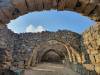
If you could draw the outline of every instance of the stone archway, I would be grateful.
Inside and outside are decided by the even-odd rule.
[[[86,46],[86,48],[90,58],[94,60],[95,59],[96,59],[96,61],[93,61],[92,64],[89,64],[89,67],[93,66],[92,69],[96,71],[99,75],[100,73],[100,68],[98,66],[100,62],[99,59],[100,52],[99,54],[100,47],[99,47],[100,45],[98,41],[96,41],[96,42],[95,46],[96,45],[96,47],[92,47],[90,46],[95,44],[93,43],[95,42],[91,42],[90,38],[88,41],[87,38],[92,37],[92,39],[93,40],[91,41],[96,40],[100,40],[99,38],[100,24],[100,0],[0,0],[0,29],[5,28],[7,23],[9,23],[11,19],[12,20],[20,16],[29,13],[27,12],[35,11],[50,10],[50,9],[65,10],[69,10],[78,12],[84,15],[89,17],[97,22],[97,25],[93,26],[95,27],[92,27],[82,35],[85,36],[82,40],[84,39],[85,42],[83,43],[83,42],[81,43],[87,45]],[[72,59],[72,56],[76,56],[75,55],[77,53],[73,51],[75,50],[73,49],[72,48],[70,52],[69,52],[69,57],[70,55]],[[98,37],[94,38],[93,37],[94,36],[98,35]],[[80,61],[80,54],[78,54],[79,59]],[[74,52],[74,54],[74,55],[71,55],[70,53],[72,53]],[[93,56],[95,56],[95,58],[94,58]],[[93,35],[93,36],[92,35],[91,37],[92,33]],[[85,66],[84,63],[83,65]],[[98,44],[97,46],[96,43],[97,44]],[[87,43],[88,42],[90,43]],[[93,50],[95,51],[92,51]],[[87,67],[87,64],[86,65]]]
[[[88,1],[84,0],[0,0],[0,22],[1,26],[2,24],[4,25],[10,22],[10,20],[17,18],[17,17],[32,11],[36,11],[47,10],[53,9],[64,10],[69,10],[78,12],[83,14],[84,15],[88,16],[93,19],[96,20],[100,20],[100,14],[99,16],[100,8],[100,1],[98,0],[86,0]]]
[[[59,52],[56,52],[56,50],[51,49],[49,50],[48,50],[43,54],[41,58],[41,62],[45,63],[43,62],[52,63],[64,63],[61,61],[66,59],[65,58],[63,54]]]
[[[57,41],[58,40],[49,40],[43,43],[33,50],[33,57],[30,61],[30,65],[29,66],[33,64],[34,65],[39,64],[37,63],[41,63],[41,61],[44,55],[50,51],[54,51],[56,53],[61,57],[63,57],[62,61],[64,58],[64,60],[70,62],[74,62],[72,61],[80,63],[81,62],[81,58],[80,54],[77,53],[77,52],[70,48],[70,46]],[[49,42],[49,43],[48,44],[48,42]],[[76,54],[77,54],[77,55],[76,56]],[[73,57],[73,55],[74,55],[74,56]],[[77,58],[74,58],[75,57]],[[78,61],[77,62],[77,60],[78,60]],[[66,62],[65,61],[65,63],[66,63]]]
[[[53,59],[56,59],[55,57],[57,56],[57,57],[59,57],[57,60],[57,61],[59,61],[58,59],[60,59],[60,60],[65,60],[65,57],[67,57],[67,59],[69,60],[69,55],[68,55],[68,52],[66,50],[65,47],[61,46],[61,45],[55,45],[54,46],[52,45],[50,46],[50,45],[46,45],[45,47],[41,48],[39,50],[37,50],[36,61],[37,63],[36,64],[41,63],[41,62],[44,56],[46,56],[46,54],[48,55],[48,52],[50,55],[53,55],[51,53],[53,53],[54,55],[55,56]],[[52,59],[51,56],[50,59]],[[52,52],[50,53],[50,52]],[[65,56],[65,55],[67,55]],[[62,48],[61,47],[62,47]],[[49,58],[49,57],[48,58]]]

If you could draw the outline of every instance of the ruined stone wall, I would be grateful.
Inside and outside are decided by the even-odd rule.
[[[100,22],[97,22],[97,23],[86,30],[83,34],[83,42],[88,54],[89,54],[89,57],[91,61],[91,63],[89,64],[84,65],[87,69],[92,70],[94,70],[98,73],[100,73]]]
[[[4,29],[0,29],[0,48],[8,48],[12,49],[14,44],[14,39],[13,41],[14,37],[14,33],[8,29],[6,28],[2,28]]]
[[[0,0],[0,23],[5,24],[9,23],[11,19],[13,19],[17,18],[17,17],[27,13],[31,11],[35,11],[48,10],[52,9],[63,10],[70,10],[78,12],[90,17],[95,20],[100,20],[100,13],[99,15],[100,9],[100,1],[98,0]]]
[[[71,51],[71,58],[72,60],[70,64],[70,69],[71,67],[74,71],[79,72],[79,73],[84,75],[87,74],[92,75],[90,74],[96,75],[96,73],[100,74],[100,24],[99,22],[89,28],[81,35],[74,32],[73,32],[66,30],[60,30],[56,32],[48,32],[48,31],[40,33],[24,33],[18,34],[14,33],[10,30],[5,27],[0,29],[0,67],[7,67],[11,66],[11,61],[12,63],[12,65],[19,64],[20,64],[20,66],[24,64],[24,60],[28,60],[32,53],[32,51],[33,49],[37,51],[37,49],[41,57],[41,53],[44,54],[40,51],[45,48],[50,49],[46,47],[48,47],[57,49],[57,48],[61,49],[59,48],[63,49],[63,46],[60,47],[58,44],[50,46],[47,42],[49,42],[55,40],[62,43],[63,44],[68,45],[68,46]],[[38,47],[39,48],[35,49],[34,48]],[[76,58],[80,60],[75,60]],[[71,46],[72,48],[69,47]],[[82,61],[81,63],[79,62]],[[69,45],[67,44],[71,44]],[[34,61],[33,59],[32,61]]]
[[[50,32],[46,31],[48,32],[36,33],[24,33],[16,35],[19,37],[15,40],[14,49],[14,51],[13,56],[14,54],[13,58],[14,56],[14,60],[18,62],[18,61],[22,61],[22,63],[24,59],[25,60],[29,59],[30,55],[32,54],[32,50],[37,46],[40,46],[41,44],[42,47],[47,45],[48,48],[48,44],[45,44],[45,42],[47,42],[51,40],[57,40],[63,42],[65,44],[69,43],[74,49],[75,47],[76,52],[81,53],[81,49],[79,48],[81,48],[80,41],[81,35],[78,34],[70,31],[64,30],[62,31],[52,32]]]
[[[3,28],[1,28],[0,31],[0,48],[5,50],[1,50],[1,55],[3,52],[7,52],[5,51],[10,50],[10,57],[11,55],[13,59],[9,62],[11,62],[15,64],[15,62],[18,64],[23,64],[24,59],[25,60],[28,60],[31,55],[33,49],[37,46],[42,45],[46,46],[46,42],[50,41],[51,40],[56,40],[65,44],[69,43],[75,50],[76,52],[81,53],[81,43],[80,45],[81,41],[80,43],[81,37],[82,36],[78,34],[67,30],[63,30],[63,31],[60,30],[56,32],[50,32],[46,31],[48,32],[36,33],[24,33],[18,34],[14,33],[10,30],[5,27]],[[8,56],[6,59],[10,59]],[[6,56],[6,54],[2,55],[5,56]],[[72,56],[71,58],[73,58]],[[47,46],[48,48],[48,45]]]
[[[3,70],[3,68],[8,68],[11,64],[12,58],[12,54],[14,43],[14,33],[10,30],[6,28],[8,27],[3,27],[5,28],[0,28],[0,66]]]

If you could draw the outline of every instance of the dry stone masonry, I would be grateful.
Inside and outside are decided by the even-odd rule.
[[[91,27],[85,31],[82,35],[66,30],[60,30],[56,32],[48,32],[48,31],[40,33],[24,33],[18,34],[14,33],[10,30],[6,28],[2,29],[0,29],[0,41],[1,39],[0,46],[0,54],[1,52],[0,58],[1,56],[0,63],[1,67],[8,68],[12,66],[14,66],[19,65],[20,67],[18,68],[22,68],[26,65],[28,65],[31,55],[33,55],[32,59],[31,60],[29,65],[32,66],[33,66],[42,62],[43,62],[43,60],[49,61],[48,59],[49,57],[52,61],[53,60],[59,59],[60,63],[64,60],[66,60],[66,63],[69,63],[70,61],[70,68],[71,68],[75,71],[80,73],[81,74],[86,75],[87,73],[95,75],[100,73],[100,59],[99,61],[100,56],[98,55],[100,55],[99,51],[100,47],[99,40],[100,42],[99,36],[100,38],[99,33],[100,29],[99,27],[100,23],[97,23],[97,24]],[[53,56],[51,59],[51,55]],[[23,63],[25,62],[25,64]],[[56,53],[53,53],[54,52]],[[47,58],[44,58],[45,57]]]
[[[25,68],[32,66],[34,67],[40,63],[45,62],[54,62],[63,63],[61,64],[67,63],[65,64],[74,71],[80,73],[80,75],[99,75],[100,73],[100,0],[0,0],[0,74],[2,73],[1,71],[3,70],[6,72],[9,70],[5,71],[7,69],[10,67],[14,67]],[[69,10],[78,12],[86,16],[88,16],[92,19],[96,21],[96,24],[92,26],[85,31],[81,34],[76,33],[68,30],[60,30],[56,32],[48,32],[48,31],[40,33],[24,33],[18,34],[13,32],[7,28],[6,24],[10,22],[10,20],[12,20],[20,16],[28,13],[29,12],[35,11],[50,10],[50,9],[65,10]]]
[[[13,19],[17,18],[17,17],[32,11],[37,11],[48,10],[52,9],[65,10],[70,10],[78,12],[83,14],[84,15],[88,16],[95,20],[99,21],[100,19],[100,13],[99,15],[100,9],[99,10],[100,6],[100,0],[0,0],[0,22],[5,24],[9,23],[11,19]]]
[[[89,66],[85,65],[87,67],[85,68],[94,69],[98,72],[100,73],[100,25],[99,21],[96,25],[92,26],[83,33],[83,39],[84,37],[83,42],[84,43],[86,50],[87,48],[87,53],[88,53],[91,61],[91,62],[92,63],[87,65]],[[89,67],[90,65],[90,68]]]

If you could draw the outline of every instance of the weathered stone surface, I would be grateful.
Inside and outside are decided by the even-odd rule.
[[[91,2],[88,2],[91,0],[86,0],[84,3],[84,0],[79,0],[76,5],[75,10],[78,12],[82,12],[86,9],[87,5]]]
[[[100,63],[100,53],[97,55],[95,55],[96,63]]]
[[[12,58],[11,51],[11,50],[0,48],[0,69],[3,68],[1,69],[5,68],[9,68],[11,65]]]
[[[99,40],[99,33],[100,29],[99,24],[98,22],[97,24],[91,27],[83,33],[83,39],[80,38],[82,38],[81,35],[78,34],[70,31],[64,30],[63,31],[51,32],[33,33],[24,33],[18,34],[14,33],[8,29],[7,30],[6,26],[1,28],[0,31],[0,48],[5,49],[4,51],[4,53],[3,54],[1,50],[1,55],[0,57],[3,57],[0,59],[0,63],[1,67],[7,68],[7,67],[11,65],[11,60],[13,66],[17,64],[20,65],[20,69],[21,68],[26,64],[28,63],[29,57],[32,55],[29,55],[33,53],[31,61],[29,62],[33,63],[29,65],[32,65],[37,64],[41,62],[41,60],[44,60],[43,58],[45,57],[49,57],[45,59],[46,60],[49,58],[53,60],[53,59],[57,59],[59,58],[63,64],[63,60],[65,60],[69,61],[74,64],[75,64],[75,62],[77,67],[74,67],[72,68],[81,74],[87,74],[87,73],[91,74],[91,73],[95,75],[94,71],[97,71],[95,72],[99,73],[99,67],[96,65],[100,63],[100,62],[99,43],[97,40]],[[49,52],[51,49],[54,50],[55,53]],[[6,50],[5,48],[7,48],[11,51],[10,52]],[[50,57],[51,55],[53,56],[52,58]],[[84,71],[86,73],[83,73],[83,69]],[[91,62],[88,61],[91,60]],[[81,65],[77,65],[80,64],[82,64]],[[12,57],[13,59],[10,58]],[[46,53],[47,51],[47,55]],[[11,38],[13,39],[10,39]],[[56,53],[58,54],[55,54]],[[83,67],[82,65],[83,64]]]
[[[35,0],[26,0],[28,9],[30,10],[34,10],[35,8]],[[40,0],[40,1],[41,1],[42,0]]]
[[[38,63],[42,61],[42,56],[47,57],[51,59],[50,57],[52,54],[52,59],[55,58],[59,58],[63,57],[64,61],[65,59],[69,61],[70,61],[73,69],[83,75],[96,75],[96,73],[100,74],[100,22],[97,22],[96,25],[92,26],[83,33],[82,36],[73,32],[67,31],[50,32],[34,33],[28,33],[16,34],[9,30],[7,28],[5,24],[9,23],[10,21],[11,20],[16,18],[19,16],[31,11],[50,10],[50,9],[67,10],[65,9],[76,11],[82,13],[82,14],[90,17],[96,21],[100,21],[100,0],[58,0],[0,0],[0,68],[7,68],[12,65],[17,65],[21,66],[21,67],[25,65],[24,63],[28,60],[32,53],[33,53],[31,61],[29,62],[33,63],[29,65],[39,64]],[[46,54],[46,51],[50,51],[50,49],[54,49],[55,53],[53,53],[51,52]],[[65,53],[67,54],[62,54]]]
[[[5,24],[9,23],[10,21],[11,20],[18,17],[19,16],[20,16],[29,12],[32,11],[48,10],[53,9],[64,10],[69,9],[67,10],[72,10],[83,14],[84,15],[88,16],[95,20],[98,20],[99,22],[100,18],[100,14],[99,16],[100,8],[100,1],[96,0],[97,1],[93,0],[90,0],[92,1],[88,0],[87,1],[85,0],[1,0],[0,3],[0,13],[1,13],[1,10],[5,11],[2,13],[4,16],[4,14],[8,17],[5,17],[0,14],[0,23],[1,22],[3,22]],[[9,18],[8,20],[6,19]],[[12,11],[9,11],[10,10]]]
[[[85,9],[84,13],[86,14],[84,15],[88,15],[92,13],[90,12],[95,9],[96,5],[97,4],[88,4],[86,8]]]
[[[100,74],[100,64],[96,64],[95,67],[96,72],[99,74]]]
[[[100,73],[100,65],[99,67],[100,61],[100,40],[99,42],[100,38],[100,22],[97,22],[96,25],[92,26],[87,30],[85,30],[87,31],[83,33],[83,41],[88,54],[89,54],[89,57],[91,61],[91,65],[94,65],[95,71],[98,73]],[[98,65],[98,66],[97,67],[97,65]]]
[[[73,52],[76,57],[76,59],[72,59],[72,57],[69,58],[76,61],[74,62],[79,62],[76,60],[80,60],[79,55],[80,51],[81,53],[80,48],[80,40],[81,36],[79,34],[69,31],[65,30],[56,32],[50,32],[34,33],[28,33],[16,34],[12,32],[6,28],[3,29],[0,29],[0,42],[1,40],[0,44],[0,48],[9,48],[11,50],[13,59],[13,66],[17,61],[17,65],[18,64],[22,62],[22,65],[24,60],[28,61],[27,60],[29,59],[30,55],[31,52],[32,54],[32,49],[33,51],[34,47],[36,47],[38,48],[34,51],[39,51],[40,49],[39,55],[41,55],[42,51],[41,53],[41,49],[43,50],[44,48],[48,48],[44,50],[49,50],[51,47],[51,49],[60,50],[65,50],[65,52],[66,52],[65,48],[68,46],[66,45],[66,47],[64,47],[65,45],[63,45],[68,43],[72,45],[73,49],[72,54]],[[67,49],[71,49],[69,46]],[[59,44],[58,46],[55,44]],[[60,54],[61,56],[64,54]],[[39,59],[41,56],[39,57],[38,55]],[[49,42],[52,41],[51,43]],[[57,41],[58,39],[58,43]],[[74,50],[75,48],[75,52]],[[35,61],[34,59],[33,61]],[[10,39],[11,38],[13,39]],[[54,40],[56,41],[53,41]],[[72,41],[74,42],[71,42]],[[77,53],[78,51],[78,54]],[[77,57],[78,56],[78,59]]]
[[[3,12],[9,20],[10,22],[10,19],[14,19],[14,14],[13,16],[14,8],[12,7],[3,7],[2,10]]]
[[[4,14],[2,10],[0,10],[0,23],[5,23],[6,21],[6,24],[9,20],[5,14]]]
[[[84,64],[84,67],[88,70],[95,70],[95,66],[92,64]]]
[[[22,13],[27,11],[27,7],[26,2],[25,0],[12,0],[12,2],[15,7],[15,8],[19,10],[19,13]]]

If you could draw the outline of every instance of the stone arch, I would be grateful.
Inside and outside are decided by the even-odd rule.
[[[53,49],[53,50],[59,50],[61,48],[60,46],[62,46],[62,48],[65,48],[65,52],[62,53],[62,55],[64,55],[65,56],[65,59],[68,59],[71,62],[75,61],[77,62],[80,63],[80,61],[79,61],[81,58],[80,54],[78,52],[77,53],[75,53],[76,51],[73,51],[73,49],[70,48],[70,46],[68,44],[61,43],[60,41],[57,41],[57,40],[48,40],[48,42],[45,42],[41,44],[33,50],[33,57],[31,61],[31,64],[35,65],[35,64],[38,64],[41,61],[41,58],[45,54],[45,52],[48,52],[48,50]],[[58,44],[59,45],[56,49],[55,46]],[[73,58],[74,56],[71,55],[75,55],[76,56],[76,58]],[[68,57],[66,56],[68,54]],[[54,42],[53,44],[52,42]],[[67,54],[64,53],[67,53]],[[77,55],[74,54],[77,54]],[[53,41],[51,42],[51,41]],[[48,43],[48,42],[50,42]],[[55,42],[54,41],[55,41]],[[56,51],[57,52],[57,51]],[[78,60],[78,61],[77,61]]]
[[[44,55],[46,55],[44,54],[50,51],[53,51],[59,55],[60,56],[65,56],[65,54],[63,53],[67,53],[64,47],[60,45],[53,45],[49,46],[51,45],[46,45],[46,46],[41,48],[40,46],[40,48],[37,52],[36,61],[37,64],[40,63],[43,56]],[[58,47],[58,48],[57,49],[57,47]],[[62,52],[62,50],[63,50],[63,51]],[[68,54],[66,54],[66,55],[67,55]]]
[[[100,20],[100,14],[99,16],[100,8],[100,1],[98,0],[86,0],[88,1],[84,0],[0,0],[0,22],[1,26],[3,23],[3,25],[9,23],[10,21],[11,20],[17,18],[17,17],[32,11],[36,11],[47,10],[53,9],[62,10],[69,10],[78,12],[83,14],[84,15],[88,16],[93,19],[96,20]]]
[[[48,53],[52,52],[52,56],[49,57],[49,56],[47,57],[50,58],[51,60],[48,59],[50,62],[56,62],[57,63],[57,62],[61,62],[60,60],[64,60],[65,57],[64,57],[64,53],[58,50],[57,51],[53,49],[50,49],[44,52],[44,53],[41,55],[40,62],[42,62],[42,59],[44,62],[45,60],[43,60],[43,59],[45,59],[45,57],[47,53],[49,55]],[[56,53],[54,54],[54,53]],[[57,54],[55,55],[55,54]]]
[[[43,45],[36,47],[33,51],[33,56],[32,60],[31,60],[29,65],[27,66],[33,65],[33,66],[39,63],[41,59],[41,57],[44,55],[42,54],[46,54],[44,53],[48,51],[51,49],[55,50],[61,50],[63,48],[65,50],[65,47],[61,45],[60,44],[58,48],[52,48],[56,45],[49,46],[51,45],[47,45],[47,43],[43,44],[45,45],[43,48]],[[62,48],[59,47],[62,46]],[[67,51],[63,52],[65,53]],[[41,51],[42,49],[42,53]],[[41,46],[42,46],[42,47],[41,48]],[[59,48],[60,48],[61,49],[59,49]],[[56,51],[56,52],[57,52],[58,51]]]
[[[77,62],[82,64],[83,59],[82,58],[82,54],[79,52],[68,43],[63,43],[65,42],[55,39],[50,40],[52,41],[56,41],[56,43],[58,43],[64,46],[66,49],[68,53],[70,62],[77,61]]]

